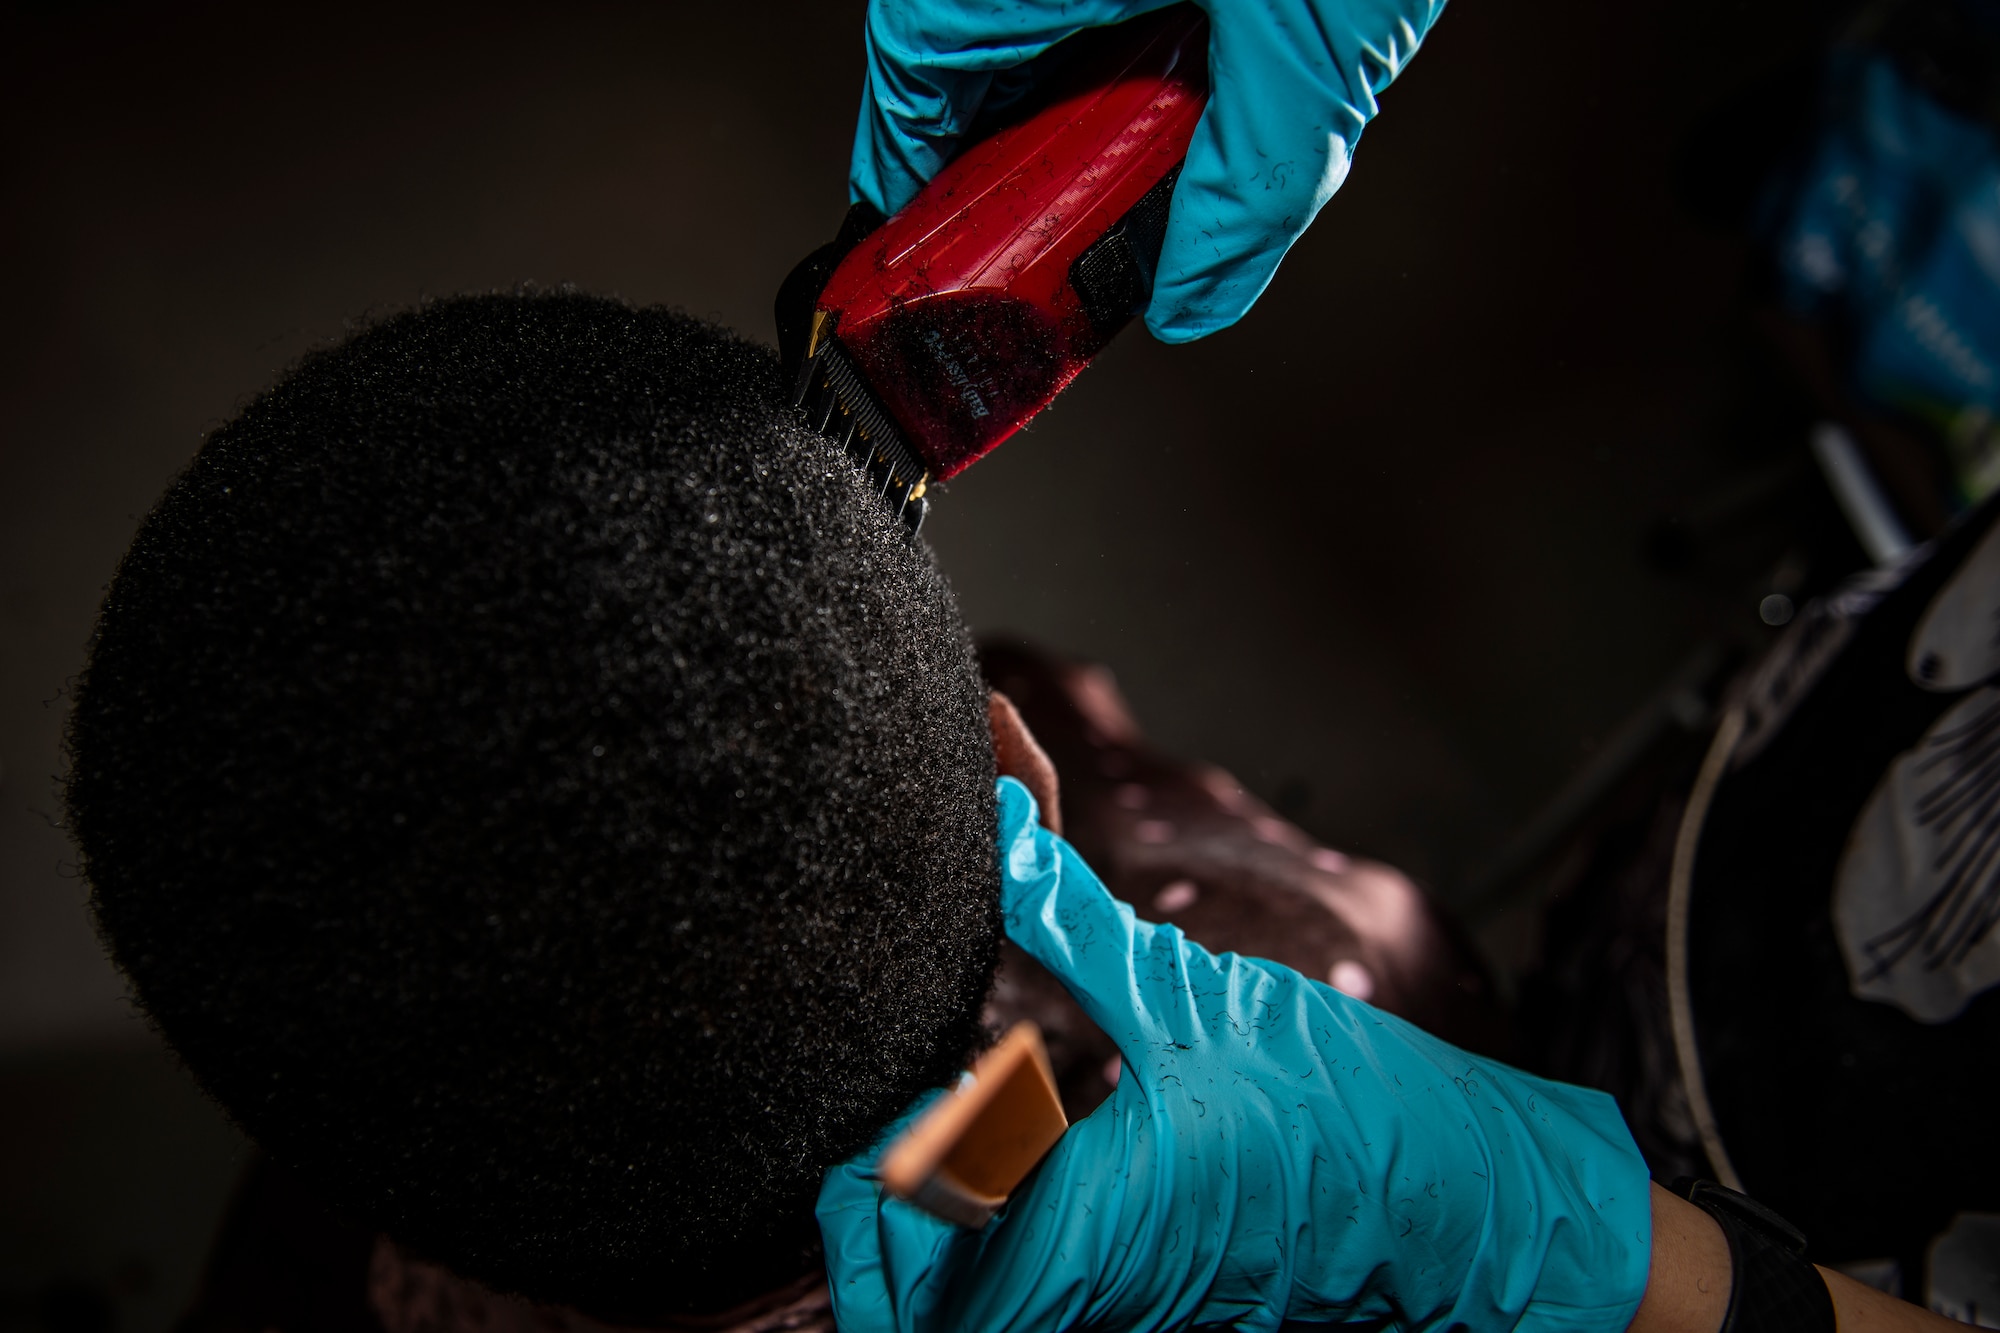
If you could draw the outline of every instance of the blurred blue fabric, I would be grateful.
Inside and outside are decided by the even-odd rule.
[[[1778,277],[1780,302],[1794,314],[1827,322],[1841,332],[1849,384],[1864,400],[1927,424],[1947,444],[1963,503],[1977,500],[2000,485],[2000,445],[1990,428],[2000,404],[2000,148],[1990,127],[1944,107],[1909,80],[1889,55],[1864,48],[1840,47],[1828,58],[1818,130],[1798,170],[1773,180],[1762,203],[1761,232]]]

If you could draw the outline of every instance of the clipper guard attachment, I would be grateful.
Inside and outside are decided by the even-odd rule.
[[[794,404],[805,412],[808,423],[818,432],[839,442],[895,515],[907,525],[913,538],[920,530],[929,505],[924,494],[931,475],[875,399],[836,340],[822,337],[799,371],[794,393]]]

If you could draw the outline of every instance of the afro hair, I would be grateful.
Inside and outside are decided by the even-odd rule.
[[[835,447],[796,424],[770,353],[689,316],[571,293],[445,299],[386,319],[304,361],[213,435],[143,523],[108,592],[70,722],[67,804],[101,932],[148,1014],[203,1085],[268,1152],[405,1246],[496,1288],[625,1318],[722,1308],[810,1272],[819,1254],[811,1209],[822,1172],[865,1146],[924,1089],[950,1079],[976,1045],[1000,938],[991,744],[974,652],[945,579]]]

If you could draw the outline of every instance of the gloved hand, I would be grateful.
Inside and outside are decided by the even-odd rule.
[[[1397,76],[1444,5],[1444,0],[1197,0],[1210,16],[1211,100],[1194,136],[1176,191],[1146,324],[1156,337],[1169,342],[1188,342],[1236,322],[1260,296],[1284,255],[1342,183],[1361,129],[1377,112],[1376,96]],[[1004,5],[961,0],[870,0],[867,19],[868,73],[850,172],[851,197],[891,215],[954,155],[955,143],[989,96],[1018,92],[1018,68],[1064,37],[1163,7],[1172,0],[1014,0]]]
[[[1544,1081],[1468,1055],[1394,1018],[1276,964],[1204,951],[1174,928],[1135,920],[1062,840],[1038,826],[1032,797],[1005,778],[998,793],[1007,934],[1058,976],[1119,1047],[1126,1067],[1112,1098],[1070,1130],[986,1229],[964,1231],[881,1195],[871,1170],[877,1148],[827,1174],[818,1206],[838,1327],[845,1333],[1210,1327],[1275,1331],[1284,1320],[1388,1322],[1401,1329],[1624,1331],[1644,1294],[1652,1242],[1648,1173],[1608,1095]]]

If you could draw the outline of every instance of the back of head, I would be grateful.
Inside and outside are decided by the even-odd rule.
[[[214,435],[144,523],[109,592],[72,718],[69,808],[102,931],[151,1016],[207,1088],[269,1152],[414,1250],[503,1289],[625,1316],[724,1306],[809,1270],[816,1248],[810,1208],[822,1171],[861,1148],[922,1089],[948,1079],[974,1044],[999,938],[990,742],[971,647],[945,582],[834,447],[789,423],[770,355],[686,316],[571,294],[453,299],[391,318],[308,360]]]

